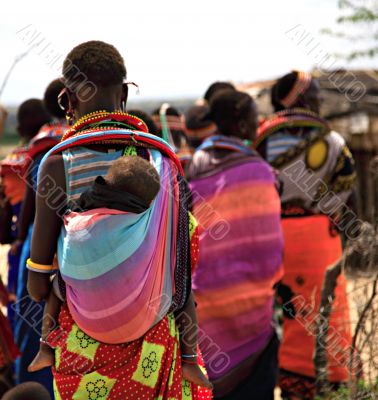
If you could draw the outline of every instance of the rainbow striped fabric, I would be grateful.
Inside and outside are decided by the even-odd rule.
[[[102,132],[85,134],[62,141],[44,157],[62,151],[65,156],[74,148],[78,149],[89,140],[106,139],[115,136],[118,140],[138,136],[157,145],[149,148],[150,160],[160,175],[161,189],[148,210],[140,214],[136,214],[106,209],[97,209],[79,213],[68,213],[59,239],[57,252],[59,268],[66,285],[67,303],[71,314],[78,326],[89,336],[99,341],[111,344],[124,343],[140,338],[167,314],[172,302],[172,297],[175,291],[174,272],[175,274],[179,200],[177,178],[179,163],[177,159],[162,154],[174,154],[167,144],[151,135],[133,131],[117,130],[110,134]],[[85,190],[97,176],[106,172],[96,158],[87,161],[87,180],[81,191]],[[67,183],[69,189],[71,180],[75,180],[78,175],[66,169],[70,164],[65,162]],[[113,160],[123,154],[112,153]]]
[[[175,261],[175,242],[177,222],[178,202],[174,194],[174,186],[175,178],[169,161],[156,150],[151,150],[152,162],[160,175],[162,189],[148,210],[140,214],[127,213],[108,209],[97,209],[79,213],[71,213],[66,217],[63,231],[58,244],[58,259],[60,271],[66,284],[68,306],[75,321],[84,332],[98,341],[109,343],[122,343],[131,341],[141,337],[166,314],[170,306],[174,288],[173,276]]]
[[[247,148],[231,150],[231,146],[229,151],[239,151],[244,156],[240,163],[211,174],[192,180],[190,185],[193,193],[194,215],[198,222],[200,230],[200,249],[199,262],[193,280],[193,286],[196,296],[199,325],[206,337],[210,338],[218,350],[219,357],[226,355],[229,361],[220,369],[221,362],[217,363],[217,354],[206,348],[201,348],[210,378],[217,379],[225,374],[241,362],[264,348],[271,338],[274,330],[272,322],[273,311],[274,285],[282,276],[282,262],[283,240],[280,222],[280,201],[275,186],[275,177],[269,165]],[[227,227],[219,236],[221,224]],[[251,155],[246,161],[245,154]],[[223,142],[221,148],[226,149]]]

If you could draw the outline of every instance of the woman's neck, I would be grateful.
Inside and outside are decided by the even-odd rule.
[[[76,110],[75,114],[76,120],[78,120],[83,117],[89,114],[94,113],[98,111],[103,111],[112,112],[119,111],[120,107],[113,104],[108,104],[104,103],[102,104],[98,104],[92,107],[83,107],[77,110]]]
[[[119,111],[121,107],[122,93],[122,85],[114,85],[107,87],[102,87],[98,86],[96,92],[89,98],[86,97],[86,93],[84,89],[77,92],[75,97],[71,98],[76,100],[75,109],[74,111],[76,120],[86,115],[97,111],[104,110],[108,112],[112,112]]]

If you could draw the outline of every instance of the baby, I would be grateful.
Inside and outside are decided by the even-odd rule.
[[[69,206],[70,210],[79,212],[99,208],[106,208],[135,213],[141,213],[147,210],[160,190],[160,178],[158,172],[149,162],[138,156],[123,156],[112,163],[105,178],[99,176],[88,190],[82,194],[78,202]],[[176,321],[180,331],[180,343],[182,355],[182,363],[183,377],[194,384],[211,389],[212,385],[200,369],[197,360],[197,334],[192,335],[194,330],[196,334],[198,330],[193,294],[191,294],[183,309],[176,316]],[[50,332],[55,328],[61,305],[65,298],[65,287],[62,278],[57,275],[53,281],[53,287],[46,302],[42,327],[42,335],[39,352],[28,368],[29,373],[54,365],[54,351],[46,341]],[[183,324],[190,320],[192,325],[190,329],[183,330]]]

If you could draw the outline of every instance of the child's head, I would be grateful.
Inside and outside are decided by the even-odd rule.
[[[160,190],[160,178],[158,173],[154,167],[149,162],[138,156],[125,156],[119,158],[113,162],[109,169],[105,179],[109,187],[119,191],[126,191],[140,198],[148,204],[150,204]]]

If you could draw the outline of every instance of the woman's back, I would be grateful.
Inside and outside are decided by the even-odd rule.
[[[243,158],[243,153],[229,152],[235,158],[229,167],[224,160],[213,171],[191,180],[190,184],[193,194],[193,212],[202,230],[200,237],[200,254],[199,261],[193,281],[193,285],[198,303],[198,317],[201,328],[230,358],[229,366],[223,370],[212,369],[212,361],[207,367],[211,378],[216,379],[223,375],[253,354],[258,354],[267,344],[271,338],[274,330],[271,323],[273,310],[273,287],[282,274],[282,234],[280,226],[280,205],[279,198],[275,185],[275,178],[270,167],[259,157]],[[221,240],[216,234],[221,221],[226,221],[229,226]],[[201,349],[206,356],[211,360],[214,355],[208,355],[206,349]]]

